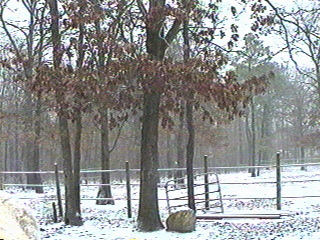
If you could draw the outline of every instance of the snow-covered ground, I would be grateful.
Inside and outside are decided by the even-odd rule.
[[[133,218],[128,220],[125,196],[125,186],[116,186],[112,188],[115,201],[115,205],[97,206],[93,200],[82,200],[82,206],[83,226],[75,227],[66,226],[62,223],[52,223],[52,210],[51,205],[53,200],[43,200],[43,198],[54,198],[55,189],[50,189],[44,194],[6,189],[14,198],[31,208],[39,221],[44,239],[59,240],[79,239],[94,240],[104,239],[113,240],[144,240],[163,239],[167,240],[176,239],[235,239],[239,240],[252,239],[277,239],[281,240],[288,239],[320,239],[320,197],[296,198],[283,198],[282,203],[282,209],[290,214],[279,219],[229,219],[209,221],[198,220],[196,231],[191,233],[175,233],[164,230],[150,233],[139,232],[135,227],[138,207],[138,201],[133,201]],[[271,198],[276,196],[275,184],[266,183],[250,184],[250,182],[262,181],[266,182],[275,181],[275,169],[261,171],[261,176],[253,178],[247,173],[229,173],[219,174],[221,183],[240,182],[248,183],[235,185],[227,184],[221,184],[221,190],[224,198],[249,197],[257,198],[262,197]],[[240,211],[256,211],[273,212],[276,208],[276,201],[271,199],[224,200],[224,209],[226,213],[236,213]],[[282,197],[305,196],[320,196],[320,182],[315,181],[282,183]],[[297,168],[284,168],[282,181],[297,180],[320,180],[320,167],[309,167],[307,171],[301,171]],[[86,198],[95,197],[98,189],[94,187],[82,187],[82,196]],[[168,211],[166,207],[166,201],[162,200],[160,204],[160,212],[163,222],[168,216]],[[132,197],[138,199],[138,187],[132,187]],[[159,190],[159,198],[165,198],[165,191],[162,186]],[[30,197],[34,199],[20,199]]]

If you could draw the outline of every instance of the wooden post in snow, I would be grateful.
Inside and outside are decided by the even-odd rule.
[[[276,202],[277,208],[277,210],[281,210],[281,164],[280,155],[279,151],[276,155],[276,187],[277,195],[276,199],[277,203]]]
[[[206,155],[204,155],[204,182],[205,198],[205,209],[208,210],[210,209],[209,194],[209,184],[208,167],[208,156]]]
[[[126,174],[126,181],[127,197],[127,210],[128,218],[132,218],[132,214],[131,199],[131,194],[130,177],[130,170],[129,163],[127,160],[125,164]]]

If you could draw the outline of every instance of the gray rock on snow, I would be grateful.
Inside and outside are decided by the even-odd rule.
[[[190,209],[188,210],[183,210],[175,212],[169,215],[169,216],[166,221],[167,229],[167,231],[172,231],[184,233],[191,232],[195,230],[196,224],[196,218],[195,211]]]

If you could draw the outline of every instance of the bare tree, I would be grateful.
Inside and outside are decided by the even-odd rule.
[[[18,64],[15,64],[17,68],[21,67],[22,72],[22,76],[16,72],[18,75],[18,79],[24,88],[26,97],[25,106],[25,129],[26,135],[33,136],[25,138],[25,142],[22,155],[23,161],[26,165],[26,170],[32,172],[36,172],[40,170],[40,149],[41,127],[41,117],[42,109],[41,99],[42,97],[40,92],[34,96],[28,88],[27,86],[28,82],[32,82],[34,78],[34,70],[42,60],[45,46],[44,43],[46,38],[41,19],[47,10],[45,5],[41,0],[31,1],[22,0],[21,2],[28,14],[29,19],[28,20],[29,24],[26,28],[9,20],[4,18],[4,13],[7,7],[8,1],[1,1],[0,18],[4,32],[9,40],[12,49]],[[27,183],[31,185],[42,185],[41,176],[37,173],[27,175]],[[37,193],[43,193],[43,188],[40,186],[33,187]],[[11,29],[17,29],[19,33],[20,37],[12,33]],[[20,40],[24,42],[25,49],[21,48]],[[38,29],[40,33],[36,33]]]
[[[266,0],[267,3],[274,12],[274,18],[278,20],[279,24],[277,29],[283,38],[290,57],[296,68],[299,73],[312,81],[305,83],[310,83],[316,90],[319,96],[319,103],[320,101],[320,35],[318,34],[320,29],[318,22],[320,15],[320,6],[318,1],[302,1],[294,7],[292,11],[278,8],[272,1]],[[305,66],[305,61],[301,61],[302,58],[309,62],[310,67]]]

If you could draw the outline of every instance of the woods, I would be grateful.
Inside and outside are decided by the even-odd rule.
[[[285,157],[296,158],[298,163],[318,155],[317,132],[319,94],[318,29],[314,21],[318,13],[316,2],[303,12],[297,5],[298,14],[283,12],[270,1],[242,1],[234,6],[226,1],[204,1],[184,0],[180,1],[150,0],[115,1],[101,0],[24,0],[14,6],[12,0],[1,1],[0,14],[2,40],[0,60],[1,92],[0,112],[1,116],[0,171],[35,171],[52,169],[55,162],[63,166],[66,199],[64,220],[67,225],[82,225],[80,201],[80,169],[99,169],[106,170],[122,167],[127,160],[132,166],[140,169],[140,190],[137,226],[140,231],[155,231],[163,228],[159,212],[157,193],[160,167],[187,167],[189,184],[193,186],[192,167],[200,164],[203,155],[214,155],[214,161],[211,165],[219,166],[258,165],[271,163],[273,154],[280,149]],[[103,172],[101,176],[101,187],[97,193],[99,205],[114,204],[109,173]],[[35,185],[36,193],[42,193],[40,174],[30,174],[26,183]],[[306,55],[311,61],[307,68],[296,58],[297,54]],[[289,56],[292,64],[279,60],[279,56]],[[250,20],[250,29],[245,28],[241,21]],[[279,45],[273,46],[269,42],[280,37]],[[260,174],[252,170],[252,178]],[[23,20],[16,17],[23,13]],[[193,203],[189,201],[189,207],[193,209]],[[182,176],[180,171],[175,177]]]

